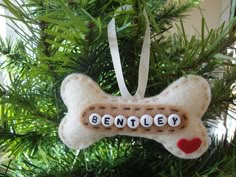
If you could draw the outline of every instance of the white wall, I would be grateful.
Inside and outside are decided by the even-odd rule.
[[[15,32],[10,26],[15,26],[10,20],[4,17],[0,16],[0,35],[4,40],[7,36],[7,38],[11,38],[12,41],[14,41],[18,39],[19,38]],[[6,9],[0,6],[0,15],[12,16],[11,15],[11,13]],[[2,3],[2,0],[0,0],[0,3]]]
[[[223,21],[228,21],[230,16],[231,0],[203,0],[200,5],[199,10],[198,8],[194,8],[189,11],[190,12],[185,13],[186,17],[183,20],[186,33],[190,36],[197,33],[201,31],[201,24],[202,14],[204,17],[207,25],[209,29],[216,28],[221,25]],[[172,32],[173,32],[177,29],[173,29]],[[178,22],[178,21],[174,23],[180,24]]]
[[[6,38],[6,19],[5,18],[0,16],[0,35],[2,38]],[[3,7],[0,7],[0,15],[5,15],[5,11]],[[0,0],[0,4],[2,1],[3,0]]]

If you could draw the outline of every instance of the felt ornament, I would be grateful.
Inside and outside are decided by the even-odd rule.
[[[162,144],[170,152],[177,157],[189,159],[201,156],[208,149],[208,134],[201,120],[203,115],[207,109],[211,99],[211,93],[209,84],[204,78],[194,75],[188,75],[182,77],[170,85],[158,95],[147,98],[144,97],[147,83],[150,48],[150,30],[148,18],[144,10],[144,16],[146,20],[146,29],[139,67],[139,79],[137,93],[133,96],[127,91],[122,72],[115,29],[115,19],[113,18],[108,26],[108,38],[114,67],[120,91],[122,96],[113,96],[106,93],[89,77],[83,74],[72,74],[66,77],[62,83],[61,88],[61,96],[68,110],[68,112],[62,120],[59,127],[59,135],[62,141],[69,147],[77,150],[86,148],[103,138],[118,135],[123,135],[148,138],[156,141]]]

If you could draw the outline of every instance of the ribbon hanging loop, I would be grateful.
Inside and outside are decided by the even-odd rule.
[[[138,87],[136,92],[134,96],[131,95],[127,89],[123,75],[120,58],[116,33],[115,22],[115,18],[112,18],[108,25],[108,39],[111,55],[114,68],[118,84],[122,97],[128,99],[140,98],[144,98],[144,96],[146,89],[147,85],[149,68],[150,52],[150,25],[146,11],[144,9],[143,13],[146,21],[146,28],[143,45],[142,48],[140,62],[139,66],[139,70]],[[125,6],[124,8],[125,10],[130,9],[131,6]],[[122,8],[117,9],[121,11]]]

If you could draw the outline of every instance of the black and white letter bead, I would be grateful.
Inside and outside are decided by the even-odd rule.
[[[127,121],[127,124],[129,128],[134,129],[138,127],[139,125],[139,118],[135,116],[130,116]]]
[[[102,119],[102,123],[104,127],[109,127],[113,125],[114,120],[113,116],[112,116],[108,114],[107,114],[103,116]]]
[[[180,119],[179,115],[175,114],[171,114],[168,118],[168,123],[171,127],[175,127],[179,126],[181,122],[181,117]]]
[[[101,122],[101,118],[102,120],[101,115],[97,114],[98,113],[94,113],[90,115],[89,120],[90,124],[96,126],[100,124]]]
[[[156,116],[155,114],[154,121],[154,122],[157,127],[162,127],[166,125],[167,121],[167,117],[163,114],[157,114]]]
[[[153,123],[153,118],[149,115],[143,115],[140,120],[141,125],[144,127],[150,127]]]
[[[122,128],[126,126],[126,119],[123,115],[120,115],[116,116],[116,117],[114,121],[115,126],[118,128]]]

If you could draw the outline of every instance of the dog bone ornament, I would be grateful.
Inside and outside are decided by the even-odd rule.
[[[209,84],[204,78],[194,75],[188,75],[181,78],[170,85],[158,95],[148,98],[144,98],[148,75],[149,56],[150,48],[150,32],[149,23],[146,12],[144,10],[144,16],[147,22],[140,62],[138,88],[136,93],[133,97],[126,88],[122,72],[115,30],[115,21],[113,18],[108,27],[108,36],[114,68],[121,93],[121,97],[112,96],[102,91],[100,87],[88,76],[81,74],[72,74],[66,77],[62,83],[61,88],[61,96],[68,110],[68,112],[62,120],[59,127],[59,135],[62,141],[69,147],[77,150],[86,148],[102,138],[118,135],[124,135],[148,138],[154,140],[163,144],[166,149],[177,157],[189,159],[201,156],[208,149],[208,135],[206,129],[203,125],[201,119],[208,107],[211,99],[211,93]]]
[[[170,85],[158,95],[153,97],[141,99],[127,99],[110,95],[103,92],[100,88],[92,79],[85,75],[81,74],[71,74],[64,79],[61,88],[61,95],[64,102],[68,109],[68,112],[60,124],[59,129],[59,135],[62,141],[69,147],[77,150],[86,148],[102,138],[117,135],[124,135],[142,137],[152,139],[163,144],[167,150],[176,156],[183,158],[196,158],[205,152],[208,147],[208,137],[206,129],[203,125],[201,118],[209,105],[211,97],[210,87],[206,80],[201,77],[193,75],[184,76]]]

